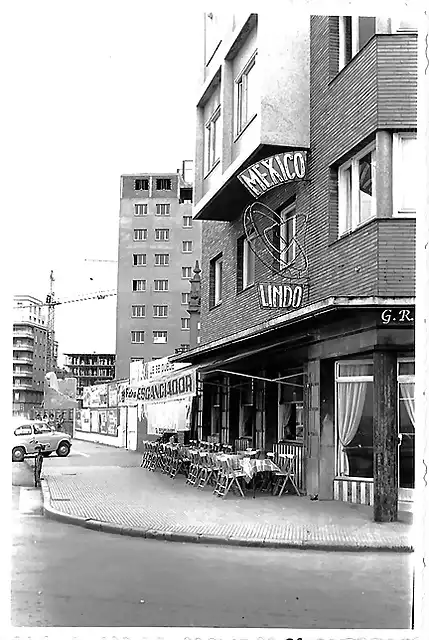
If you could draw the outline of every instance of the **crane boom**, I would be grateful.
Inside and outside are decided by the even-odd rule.
[[[55,361],[54,347],[55,337],[55,303],[54,282],[55,280],[52,269],[50,275],[50,288],[49,293],[46,299],[46,303],[48,307],[47,332],[46,337],[45,366],[45,372],[48,373],[54,369]]]
[[[87,295],[83,294],[77,298],[61,300],[54,300],[50,303],[46,302],[41,304],[41,306],[47,306],[51,305],[56,306],[69,303],[78,302],[94,299],[104,299],[104,298],[117,295],[117,291],[106,290],[108,291],[100,291],[87,294]],[[20,309],[29,308],[31,305],[26,305],[24,306],[14,307],[14,309]]]

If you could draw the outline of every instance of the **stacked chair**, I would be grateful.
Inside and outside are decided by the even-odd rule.
[[[224,498],[232,488],[237,487],[242,497],[244,497],[244,494],[238,478],[246,477],[241,468],[235,464],[230,458],[228,458],[220,461],[220,470],[218,476],[216,485],[213,494]]]

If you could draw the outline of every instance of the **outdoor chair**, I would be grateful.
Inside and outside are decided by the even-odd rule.
[[[181,450],[178,448],[172,449],[171,462],[169,472],[170,477],[174,479],[181,469],[183,465],[183,458],[181,454]]]
[[[210,453],[201,459],[201,469],[199,477],[198,488],[203,488],[209,483],[217,473],[219,470],[215,454]]]
[[[281,497],[286,487],[288,481],[290,481],[294,488],[298,496],[301,496],[295,481],[295,456],[292,454],[279,454],[279,459],[282,460],[281,467],[281,471],[273,473],[275,480],[273,488],[273,494],[274,496],[278,490],[278,497]]]
[[[198,452],[194,451],[190,453],[190,459],[191,459],[188,476],[186,482],[194,487],[198,480],[200,474],[201,468],[200,457]]]
[[[150,455],[150,446],[149,448],[150,442],[148,441],[143,441],[143,449],[142,458],[140,466],[144,468],[147,468],[149,463]]]
[[[221,468],[217,484],[213,493],[218,496],[224,498],[232,488],[237,487],[242,497],[245,497],[238,478],[244,478],[245,475],[241,468],[235,466],[230,458],[225,460],[221,460]]]

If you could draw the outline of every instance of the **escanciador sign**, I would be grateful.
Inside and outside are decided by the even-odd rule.
[[[237,177],[240,181],[254,197],[258,197],[274,187],[293,181],[304,180],[307,172],[307,151],[303,150],[280,153],[255,163],[240,173]]]

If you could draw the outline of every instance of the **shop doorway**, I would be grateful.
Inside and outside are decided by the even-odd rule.
[[[398,456],[398,472],[399,486],[398,497],[401,502],[410,503],[414,501],[415,487],[415,473],[414,469],[415,447],[415,401],[414,397],[415,383],[415,363],[413,359],[402,358],[398,360],[398,435],[399,439]]]

